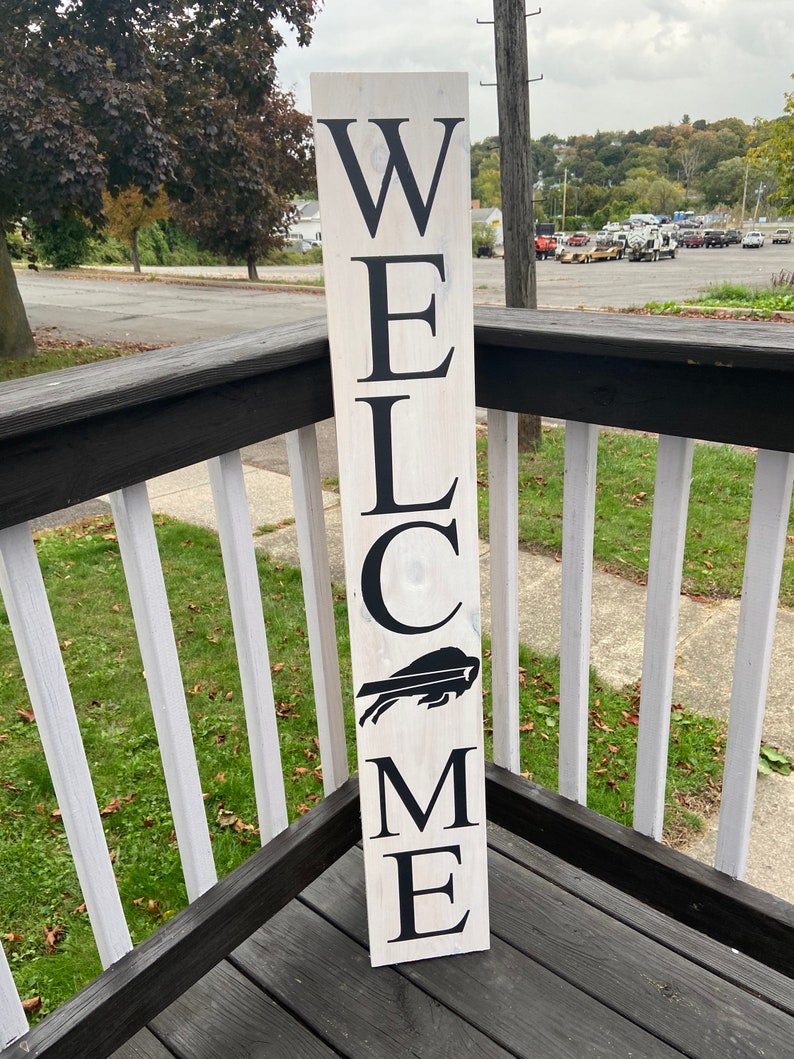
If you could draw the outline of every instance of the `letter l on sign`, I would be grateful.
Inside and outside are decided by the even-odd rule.
[[[463,74],[314,74],[312,100],[339,461],[371,960],[378,965],[486,949],[489,945],[482,716],[479,557],[477,524],[467,76]]]

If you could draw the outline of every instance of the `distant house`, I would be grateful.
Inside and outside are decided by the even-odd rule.
[[[311,243],[321,244],[322,239],[319,202],[315,200],[300,200],[295,204],[299,212],[289,224],[289,239],[294,240],[305,240]]]
[[[497,207],[489,207],[485,208],[473,208],[471,211],[471,222],[472,226],[478,223],[490,225],[495,229],[495,246],[502,246],[504,241],[502,217],[503,217],[501,209]]]

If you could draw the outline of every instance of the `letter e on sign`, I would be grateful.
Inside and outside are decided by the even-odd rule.
[[[339,462],[371,958],[375,966],[484,949],[489,945],[482,713],[479,565],[477,524],[467,76],[463,74],[313,74],[312,101]]]

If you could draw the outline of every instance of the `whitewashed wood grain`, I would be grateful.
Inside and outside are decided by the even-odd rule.
[[[634,829],[660,840],[663,826],[672,694],[679,613],[679,604],[694,444],[692,440],[663,435],[659,439],[653,508],[645,624],[633,824]]]
[[[321,74],[312,76],[312,93],[337,432],[354,692],[359,714],[357,729],[371,958],[374,965],[484,948],[489,945],[485,830],[476,485],[467,85],[466,75]],[[417,694],[399,694],[377,719],[366,711],[381,699],[360,694],[364,685],[391,679],[404,668],[450,648],[477,662],[464,670],[473,683],[463,693],[435,706]],[[343,121],[373,210],[383,194],[380,222],[368,225],[327,121]],[[392,760],[426,818],[420,828],[388,780],[382,781],[391,834],[382,836],[378,762]],[[388,489],[375,478],[374,408],[389,401],[391,454],[378,450],[392,480]],[[404,932],[397,887],[399,862],[413,865],[416,913],[415,932]],[[458,818],[451,772],[433,797],[454,751],[462,751],[467,826],[449,827]],[[394,168],[382,121],[402,119],[398,132],[412,171],[408,177]],[[361,577],[366,557],[374,558],[378,541],[384,550],[377,578]],[[379,583],[387,618],[373,592],[367,598],[361,585]],[[383,268],[388,293],[381,305],[374,287]],[[386,489],[397,505],[391,512],[380,493]],[[429,205],[412,213],[410,196]],[[390,347],[389,373],[381,368]],[[449,150],[439,169],[444,142]],[[436,174],[435,201],[429,204]],[[438,369],[439,377],[420,377]]]
[[[742,880],[746,871],[757,774],[757,768],[777,610],[782,563],[791,504],[794,454],[759,449],[753,492],[734,667],[729,727],[715,862],[717,869]]]
[[[0,531],[0,586],[61,815],[102,963],[105,968],[118,959],[132,947],[115,880],[59,644],[29,526],[20,525]]]
[[[494,409],[488,409],[488,440],[491,644],[493,758],[495,763],[515,773],[520,772],[519,732],[518,627],[518,493],[517,414]]]
[[[191,901],[211,887],[217,879],[213,860],[184,689],[146,485],[141,483],[110,494],[110,501],[130,598],[160,750],[188,896]]]
[[[335,624],[316,432],[314,424],[288,433],[286,437],[291,478],[312,671],[312,676],[320,746],[324,792],[329,794],[347,780],[349,771]]]
[[[582,804],[587,803],[587,752],[592,591],[593,536],[598,426],[591,424],[567,421],[565,440],[561,603],[559,792],[565,796]]]
[[[207,462],[223,558],[245,711],[261,841],[263,845],[286,827],[288,820],[266,631],[240,453],[237,449]]]
[[[28,1022],[16,989],[4,949],[0,943],[0,1048],[4,1048],[23,1035],[28,1030]]]

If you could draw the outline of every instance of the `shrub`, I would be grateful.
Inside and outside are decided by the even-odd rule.
[[[37,254],[42,260],[57,269],[68,269],[85,262],[89,257],[92,240],[92,229],[81,219],[74,216],[67,216],[42,225],[32,225],[33,244]]]

